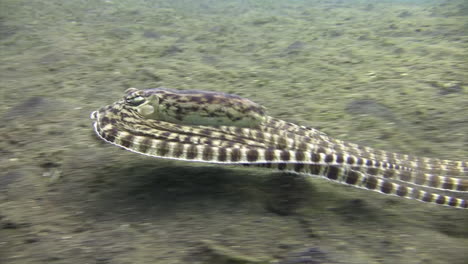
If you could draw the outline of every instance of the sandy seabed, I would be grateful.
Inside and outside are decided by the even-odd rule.
[[[207,165],[146,158],[100,142],[93,133],[89,114],[96,109],[119,99],[128,87],[148,88],[162,86],[178,89],[198,89],[234,93],[264,105],[272,116],[316,128],[336,138],[390,151],[447,159],[466,160],[468,156],[468,27],[468,4],[464,1],[207,1],[121,1],[1,0],[0,5],[0,248],[0,263],[11,264],[43,263],[155,263],[244,264],[393,263],[466,263],[468,243],[468,212],[401,199],[339,185],[324,180],[299,177],[265,170]]]

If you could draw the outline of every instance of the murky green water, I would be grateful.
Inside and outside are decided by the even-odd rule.
[[[391,151],[449,159],[468,159],[467,3],[463,1],[168,1],[117,1],[1,0],[0,5],[0,137],[0,263],[220,263],[466,263],[468,243],[468,212],[389,197],[316,179],[299,178],[264,170],[203,165],[146,158],[100,142],[93,134],[89,113],[122,97],[124,89],[131,87],[146,88],[162,86],[179,89],[199,89],[235,93],[265,105],[272,116],[317,128],[336,138]]]

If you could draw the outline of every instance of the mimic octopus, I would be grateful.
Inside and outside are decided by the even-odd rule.
[[[123,99],[94,111],[91,115],[95,132],[103,140],[127,150],[152,157],[198,162],[265,167],[299,174],[325,178],[332,181],[385,194],[456,208],[467,209],[468,201],[461,196],[468,192],[468,162],[419,157],[382,151],[334,139],[316,129],[287,122],[267,115],[264,107],[248,99],[224,93],[196,90],[178,90],[159,88],[140,90],[131,87],[125,93]]]

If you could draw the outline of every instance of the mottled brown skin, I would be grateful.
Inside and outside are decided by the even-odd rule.
[[[142,110],[139,112],[146,118],[187,125],[198,125],[217,126],[226,125],[251,128],[258,127],[265,121],[265,108],[247,99],[234,95],[216,92],[211,92],[192,90],[179,91],[165,88],[160,88],[141,90],[131,88],[127,90],[126,101]]]

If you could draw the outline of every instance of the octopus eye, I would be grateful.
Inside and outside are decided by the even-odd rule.
[[[145,98],[141,96],[136,96],[134,97],[128,97],[125,99],[126,103],[133,106],[137,106],[143,104],[141,103],[145,102]]]

